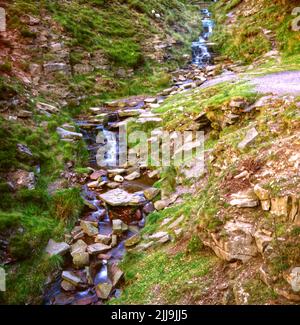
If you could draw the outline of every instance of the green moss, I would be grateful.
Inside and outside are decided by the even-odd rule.
[[[252,279],[247,282],[244,287],[245,290],[249,295],[248,303],[251,305],[263,305],[277,298],[277,294],[275,293],[273,289],[267,286],[259,279]]]

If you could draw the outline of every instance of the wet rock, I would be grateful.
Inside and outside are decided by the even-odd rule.
[[[90,305],[97,302],[98,300],[98,298],[96,294],[95,295],[91,295],[77,299],[71,304],[73,305]]]
[[[69,282],[64,280],[61,282],[61,286],[63,290],[68,292],[69,291],[74,291],[76,290],[76,286],[75,286]]]
[[[143,212],[147,215],[153,212],[154,210],[155,212],[155,208],[153,203],[151,202],[147,203],[143,208]]]
[[[12,185],[15,190],[19,190],[23,188],[27,188],[27,189],[31,190],[35,189],[35,176],[33,172],[28,172],[24,170],[20,170],[20,169],[16,171],[8,174],[8,178],[9,182],[11,182]]]
[[[84,233],[91,237],[92,237],[98,234],[99,232],[97,227],[97,223],[93,222],[90,222],[82,220],[80,223],[80,225]]]
[[[247,191],[235,193],[231,195],[231,198],[230,205],[235,206],[242,208],[250,208],[258,206],[259,202],[253,191],[249,190],[251,191]]]
[[[98,298],[107,300],[112,290],[113,286],[112,284],[108,283],[101,283],[97,285],[96,289],[96,293],[98,297]]]
[[[77,287],[78,286],[82,283],[82,282],[81,278],[74,273],[75,272],[69,271],[63,271],[62,274],[62,279],[72,284]]]
[[[242,150],[243,149],[244,149],[251,143],[256,139],[259,134],[256,129],[257,128],[253,127],[247,133],[244,139],[238,144],[238,148]]]
[[[141,177],[141,175],[139,171],[134,171],[134,172],[126,176],[125,175],[125,180],[130,181],[132,181]]]
[[[100,199],[104,201],[106,203],[112,206],[136,206],[141,205],[145,203],[145,199],[139,192],[131,194],[121,189],[115,189],[100,195]]]
[[[300,267],[294,267],[289,274],[285,277],[288,283],[290,284],[293,291],[294,292],[299,293],[300,291]]]
[[[125,246],[127,247],[131,247],[136,245],[141,241],[141,237],[140,234],[136,234],[134,235],[125,241]]]
[[[116,287],[122,279],[124,275],[123,271],[120,269],[116,263],[114,263],[110,265],[108,270],[109,272],[109,278],[111,279],[113,287]]]
[[[84,198],[83,202],[85,206],[92,210],[97,211],[98,210],[96,206],[90,202],[85,199]]]
[[[144,191],[144,196],[145,196],[147,200],[151,201],[152,200],[160,193],[160,189],[159,189],[152,187],[150,188],[149,188],[145,190]]]
[[[287,197],[282,197],[272,198],[271,201],[271,213],[276,216],[280,217],[281,216],[287,217],[288,215],[288,197],[286,196]]]
[[[56,296],[55,297],[55,304],[58,305],[68,305],[72,303],[75,299],[74,295],[72,295],[64,293],[61,293]]]
[[[123,177],[120,175],[116,175],[114,178],[114,182],[120,183],[124,182],[124,177]]]
[[[111,241],[111,237],[109,236],[104,235],[100,234],[98,234],[95,239],[96,244],[97,243],[101,243],[107,245],[109,245]]]
[[[111,249],[111,246],[106,245],[101,243],[97,243],[88,246],[87,250],[90,255],[94,255],[107,252],[107,251]]]
[[[67,243],[63,242],[58,243],[51,239],[50,239],[45,250],[47,254],[51,255],[49,256],[59,255],[63,255],[67,252],[69,251],[70,247]]]
[[[83,135],[80,133],[78,133],[66,130],[60,127],[57,128],[57,133],[58,133],[61,139],[65,139],[78,140],[82,139]]]
[[[90,175],[90,179],[93,181],[96,181],[97,180],[103,176],[106,176],[107,174],[108,173],[104,170],[97,170],[99,171],[95,171]]]
[[[121,220],[120,219],[116,219],[112,221],[112,229],[114,234],[122,234],[123,232],[128,230],[128,226]]]

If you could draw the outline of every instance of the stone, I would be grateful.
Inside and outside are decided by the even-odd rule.
[[[33,112],[26,110],[21,110],[17,111],[17,117],[22,118],[29,118],[33,116]]]
[[[147,104],[153,104],[157,102],[157,98],[147,98],[143,101]]]
[[[242,150],[244,149],[251,143],[256,139],[259,134],[256,129],[257,128],[253,127],[247,132],[245,138],[238,144],[238,148]]]
[[[92,210],[96,211],[98,210],[96,206],[92,203],[88,201],[85,199],[83,199],[83,202],[85,206]]]
[[[96,244],[89,245],[87,248],[87,250],[90,255],[94,255],[107,252],[107,251],[111,249],[111,246],[106,245],[101,243],[94,243]]]
[[[270,198],[270,194],[268,190],[266,190],[259,185],[257,185],[259,184],[255,185],[254,190],[255,193],[259,199],[259,200],[263,201],[271,199]]]
[[[132,181],[141,177],[141,175],[139,171],[134,171],[134,172],[126,176],[125,175],[125,180],[130,181]]]
[[[122,234],[123,232],[128,230],[128,226],[121,220],[120,219],[116,219],[112,221],[112,229],[114,234]]]
[[[99,181],[98,180],[96,181],[90,182],[87,184],[88,188],[98,188],[99,186]]]
[[[63,290],[68,292],[70,291],[74,291],[76,290],[76,286],[75,286],[71,283],[65,280],[64,279],[61,283],[61,286]]]
[[[118,244],[118,236],[115,234],[112,235],[111,243],[111,247],[116,247]]]
[[[123,177],[120,175],[116,175],[114,178],[114,182],[120,183],[124,182],[124,177]]]
[[[99,233],[98,229],[96,225],[97,223],[81,220],[80,225],[84,233],[91,237],[92,237],[98,234]]]
[[[52,105],[46,103],[38,102],[37,105],[37,109],[42,112],[47,112],[51,114],[59,113],[59,109],[56,107]]]
[[[96,293],[98,297],[98,298],[107,300],[110,294],[112,289],[113,289],[113,285],[109,283],[101,283],[96,286]]]
[[[169,200],[158,200],[160,201],[156,201],[154,204],[155,209],[158,211],[162,210],[169,206],[170,203]]]
[[[97,170],[99,171],[95,171],[90,175],[90,179],[93,181],[95,181],[102,177],[107,175],[107,172],[104,170]]]
[[[67,243],[63,242],[58,243],[51,239],[50,239],[45,250],[47,254],[51,255],[49,256],[59,255],[63,255],[67,252],[69,251],[70,247]]]
[[[62,279],[74,285],[75,286],[77,286],[81,284],[82,282],[81,278],[74,273],[75,272],[69,271],[63,271],[62,274]]]
[[[112,286],[115,287],[117,286],[123,277],[124,275],[123,271],[120,269],[116,263],[114,263],[109,266],[109,278],[110,278],[112,282]]]
[[[107,171],[109,175],[109,177],[115,177],[113,176],[124,174],[126,171],[127,170],[123,168],[120,168],[116,169],[111,169],[107,170]]]
[[[77,242],[72,245],[71,244],[70,252],[73,257],[75,254],[82,253],[86,252],[86,250],[88,246],[83,240],[78,240]]]
[[[147,243],[141,243],[138,245],[137,245],[135,249],[138,251],[144,251],[150,248],[154,245],[154,241],[151,241]]]
[[[60,127],[57,127],[57,132],[59,135],[61,139],[68,139],[75,140],[79,140],[83,138],[83,135],[80,133],[78,133],[66,130]]]
[[[183,214],[182,216],[181,216],[178,218],[172,223],[168,226],[168,229],[174,229],[176,228],[184,221],[185,217]]]
[[[154,210],[155,212],[155,208],[153,203],[151,202],[147,203],[143,208],[143,212],[147,215],[153,212]]]
[[[118,112],[119,117],[136,117],[144,113],[144,110],[140,109],[126,109],[128,110],[123,110]]]
[[[247,191],[245,191],[232,194],[231,197],[230,205],[239,207],[240,208],[248,208],[257,207],[259,203],[256,196],[253,191],[249,190]]]
[[[101,243],[107,245],[109,245],[111,241],[111,237],[109,236],[104,235],[100,234],[98,234],[95,239],[96,244],[97,243]]]
[[[119,187],[121,185],[119,183],[115,182],[108,182],[106,185],[108,188],[115,189]]]
[[[144,196],[145,196],[147,200],[151,201],[152,200],[160,193],[160,189],[159,189],[152,187],[150,188],[148,188],[144,190]]]
[[[154,170],[149,172],[148,173],[148,177],[151,179],[159,176],[159,171],[158,170]]]
[[[131,247],[136,245],[141,241],[141,237],[140,234],[136,234],[134,235],[125,241],[125,247]]]
[[[174,231],[176,238],[180,238],[181,237],[183,233],[183,229],[181,228],[177,229],[174,230]]]
[[[55,62],[51,62],[43,65],[45,73],[50,73],[60,71],[68,72],[69,70],[69,69],[68,65],[64,63]]]
[[[283,197],[271,198],[271,213],[276,216],[280,217],[281,216],[288,217],[288,197],[287,196]]]
[[[262,232],[260,231],[256,231],[258,232],[255,232],[254,236],[258,250],[261,253],[263,253],[269,243],[272,241],[272,237],[266,235]]]
[[[300,291],[300,267],[296,267],[291,270],[291,271],[286,277],[287,282],[290,284],[293,291],[294,292],[299,293]]]
[[[8,178],[9,182],[11,182],[13,189],[18,190],[23,189],[21,188],[26,188],[30,190],[36,189],[35,188],[35,182],[36,182],[34,173],[19,169],[19,170],[16,171],[8,174]]]
[[[159,232],[155,233],[149,236],[149,239],[158,240],[168,235],[168,233],[166,232]]]
[[[33,155],[31,150],[25,145],[19,143],[18,145],[17,143],[17,149],[19,153],[24,155],[27,156],[32,157]]]
[[[230,262],[231,261],[240,260],[244,263],[248,261],[253,257],[257,256],[258,250],[255,241],[253,237],[254,229],[253,225],[248,223],[238,221],[234,222],[230,221],[225,224],[222,231],[222,236],[217,233],[210,233],[211,240],[203,239],[203,243],[208,246],[211,247],[217,256],[222,259]]]
[[[74,253],[72,254],[73,258],[73,262],[74,266],[78,268],[82,268],[89,265],[89,253],[85,252],[77,252],[79,253]]]
[[[164,236],[157,241],[158,244],[164,244],[170,241],[171,239],[170,235],[168,234]]]
[[[133,193],[129,193],[124,190],[120,189],[115,189],[100,195],[100,199],[104,201],[106,203],[112,206],[137,206],[141,205],[146,202],[145,198],[139,192]]]

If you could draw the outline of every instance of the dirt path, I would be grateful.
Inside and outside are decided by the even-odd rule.
[[[257,91],[263,93],[272,93],[278,95],[300,95],[300,71],[283,71],[285,72],[274,73],[252,79],[251,83],[255,85]]]

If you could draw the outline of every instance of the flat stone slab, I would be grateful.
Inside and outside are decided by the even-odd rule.
[[[111,246],[106,245],[101,243],[97,243],[88,246],[87,250],[90,255],[94,255],[107,252],[110,248],[111,250]]]
[[[146,202],[145,197],[139,193],[129,193],[121,189],[117,188],[100,195],[100,199],[104,201],[106,203],[112,206],[138,206]]]

